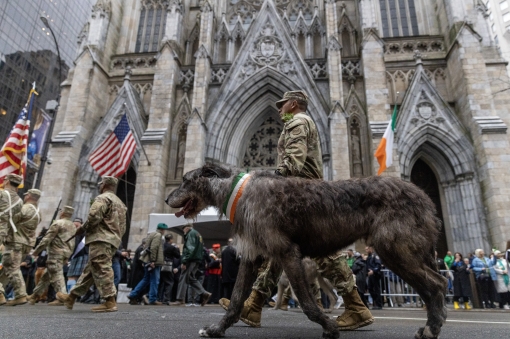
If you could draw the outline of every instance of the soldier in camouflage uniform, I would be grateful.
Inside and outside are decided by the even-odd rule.
[[[5,243],[5,249],[3,255],[3,268],[0,274],[0,304],[5,304],[8,306],[14,306],[26,303],[26,286],[20,269],[20,265],[35,243],[35,230],[40,220],[40,216],[37,206],[41,192],[38,190],[29,190],[24,198],[25,205],[22,205],[22,201],[17,194],[18,187],[22,181],[22,177],[11,174],[6,176],[4,183],[4,190],[0,192],[0,228],[0,243]],[[3,284],[11,283],[14,289],[15,299],[6,303]]]
[[[114,194],[118,181],[115,177],[105,176],[99,184],[99,190],[101,194],[95,199],[90,209],[87,222],[81,228],[86,234],[86,245],[89,245],[89,260],[82,274],[74,287],[69,294],[58,292],[57,299],[64,303],[68,309],[72,309],[76,299],[86,293],[90,287],[94,282],[101,296],[106,300],[104,304],[92,308],[92,312],[112,312],[117,311],[117,306],[115,298],[117,293],[114,283],[114,274],[112,268],[112,258],[120,244],[126,229],[126,213],[127,209],[123,202]]]
[[[48,257],[46,264],[46,268],[42,276],[34,290],[32,295],[28,297],[28,300],[33,306],[38,299],[48,288],[51,283],[55,291],[66,293],[66,286],[63,271],[63,265],[67,263],[74,250],[74,241],[67,242],[68,239],[74,236],[76,232],[76,228],[71,219],[75,209],[69,206],[64,206],[59,220],[54,221],[39,244],[34,250],[33,255],[36,256],[43,251],[47,251]],[[50,306],[63,306],[62,302],[56,300],[49,303]]]
[[[317,128],[313,121],[306,113],[308,98],[304,91],[291,91],[284,94],[283,99],[276,103],[281,117],[285,124],[278,142],[278,166],[275,173],[282,176],[294,176],[312,179],[323,179],[322,156]],[[340,330],[352,330],[373,323],[374,319],[361,300],[357,292],[353,275],[347,264],[345,256],[338,254],[328,257],[315,259],[319,273],[324,277],[330,280],[333,285],[343,297],[345,305],[345,312],[336,319]],[[250,297],[245,301],[241,316],[241,320],[251,326],[259,327],[261,318],[261,311],[266,297],[275,286],[282,272],[281,268],[269,261],[265,263],[266,267],[258,275]],[[219,302],[224,308],[228,308],[229,300],[223,299]]]

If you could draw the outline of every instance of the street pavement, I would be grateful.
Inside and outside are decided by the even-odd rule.
[[[91,305],[76,303],[74,310],[69,311],[63,307],[52,307],[45,304],[27,305],[12,307],[0,306],[0,338],[13,339],[21,338],[26,339],[92,338],[139,339],[174,338],[199,338],[198,331],[205,325],[217,323],[225,312],[218,306],[194,307],[148,306],[132,306],[125,304],[119,304],[119,311],[114,313],[90,313]],[[226,338],[288,338],[297,339],[320,338],[322,333],[320,326],[309,321],[299,309],[292,309],[288,311],[277,311],[264,308],[261,328],[251,328],[240,322],[226,332]],[[449,310],[448,321],[443,327],[441,338],[450,339],[495,339],[510,338],[510,311],[455,311]],[[375,323],[370,326],[355,331],[341,332],[341,339],[369,339],[384,338],[388,339],[413,338],[416,330],[425,324],[426,313],[421,309],[385,309],[373,312]],[[330,316],[335,317],[342,313],[342,309],[333,312]]]

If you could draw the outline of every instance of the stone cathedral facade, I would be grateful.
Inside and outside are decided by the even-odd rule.
[[[437,249],[444,253],[448,249],[466,254],[477,248],[503,247],[510,234],[510,140],[507,130],[510,119],[510,96],[505,91],[507,81],[506,64],[491,38],[485,5],[479,0],[99,0],[78,39],[76,64],[62,86],[62,97],[49,155],[52,160],[42,179],[44,219],[48,222],[59,199],[75,207],[77,216],[86,217],[91,199],[97,194],[98,176],[87,161],[88,156],[113,130],[123,115],[127,116],[139,147],[118,190],[130,209],[130,224],[124,243],[133,249],[147,233],[149,213],[172,213],[163,202],[167,194],[179,185],[184,173],[209,161],[249,169],[272,169],[276,167],[276,145],[282,126],[274,103],[287,90],[304,89],[310,97],[308,112],[319,128],[326,180],[337,180],[369,176],[377,173],[378,165],[373,155],[396,105],[398,110],[393,165],[384,174],[412,181],[424,189],[435,202],[445,227]]]

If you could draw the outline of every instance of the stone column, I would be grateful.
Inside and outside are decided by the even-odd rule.
[[[65,104],[57,115],[58,122],[53,134],[48,156],[52,160],[52,164],[46,166],[41,183],[42,197],[39,205],[41,210],[42,220],[41,225],[48,225],[60,198],[62,196],[62,205],[73,205],[78,165],[83,144],[92,136],[95,128],[99,123],[107,108],[107,99],[104,95],[108,89],[108,75],[95,60],[88,46],[79,59],[77,59],[69,89],[66,89],[64,100]]]
[[[175,99],[176,87],[180,72],[178,62],[174,51],[169,43],[164,43],[158,58],[154,77],[148,127],[141,139],[141,143],[144,147],[150,162],[150,166],[145,157],[141,157],[138,166],[137,181],[129,241],[129,247],[135,248],[147,234],[148,228],[148,217],[150,213],[161,213],[165,211],[166,180],[169,165],[171,120],[172,112],[175,108]]]
[[[336,2],[332,0],[328,0],[325,5],[326,23],[326,34],[328,38],[328,66],[331,107],[329,126],[330,130],[331,140],[330,170],[329,178],[336,180],[346,179],[350,178],[350,169],[347,121],[343,111],[344,105],[342,77],[341,51],[342,47],[339,43],[337,29],[337,13]]]
[[[467,26],[461,26],[457,39],[452,48],[447,61],[449,74],[452,84],[454,84],[452,93],[456,103],[456,110],[461,121],[468,131],[472,139],[476,155],[476,164],[483,202],[485,209],[490,236],[488,240],[490,246],[504,247],[510,235],[508,228],[510,221],[510,210],[507,205],[510,200],[510,191],[504,188],[508,186],[507,174],[510,163],[510,159],[507,155],[510,148],[510,138],[507,132],[507,125],[510,121],[510,104],[500,105],[498,110],[495,109],[495,103],[491,86],[492,80],[489,75],[480,36],[476,34]],[[485,226],[485,220],[481,214],[476,222],[478,229],[483,230]],[[481,246],[487,243],[480,241]]]
[[[205,160],[205,152],[207,131],[205,125],[209,85],[211,74],[211,58],[214,15],[212,8],[208,0],[203,2],[201,9],[201,17],[199,43],[199,48],[196,54],[195,71],[193,93],[191,104],[193,112],[187,130],[185,159],[184,166],[184,173],[196,168],[202,166]]]

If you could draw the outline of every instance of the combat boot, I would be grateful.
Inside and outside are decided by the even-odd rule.
[[[4,305],[9,306],[14,306],[26,304],[28,301],[26,296],[22,296],[24,297],[17,298],[9,301]]]
[[[49,303],[48,302],[48,306],[64,306],[64,303],[57,299],[53,301]]]
[[[252,290],[252,291],[249,297],[244,303],[240,318],[243,322],[252,327],[261,327],[261,317],[262,307],[265,301],[265,296],[256,290]],[[226,310],[228,309],[230,302],[231,301],[225,298],[221,298],[219,302],[220,306]]]
[[[0,305],[3,305],[7,303],[5,302],[7,302],[5,297],[3,293],[0,292]]]
[[[356,288],[354,288],[349,294],[342,295],[344,302],[345,306],[345,310],[343,314],[337,317],[336,321],[340,330],[352,330],[372,324],[374,322],[374,318],[368,309],[364,304],[361,299]]]
[[[27,300],[30,305],[35,305],[35,304],[37,301],[37,296],[36,296],[32,294],[32,295],[27,296]]]
[[[78,297],[74,294],[73,293],[67,294],[65,294],[61,292],[57,292],[56,297],[57,299],[65,305],[67,309],[72,310],[75,302]]]
[[[285,298],[282,298],[281,304],[279,308],[280,310],[284,311],[288,311],[289,301],[290,299],[283,297]]]
[[[98,306],[91,308],[92,312],[114,312],[118,311],[117,304],[115,298],[115,296],[110,296],[112,297],[107,297],[104,303]]]

